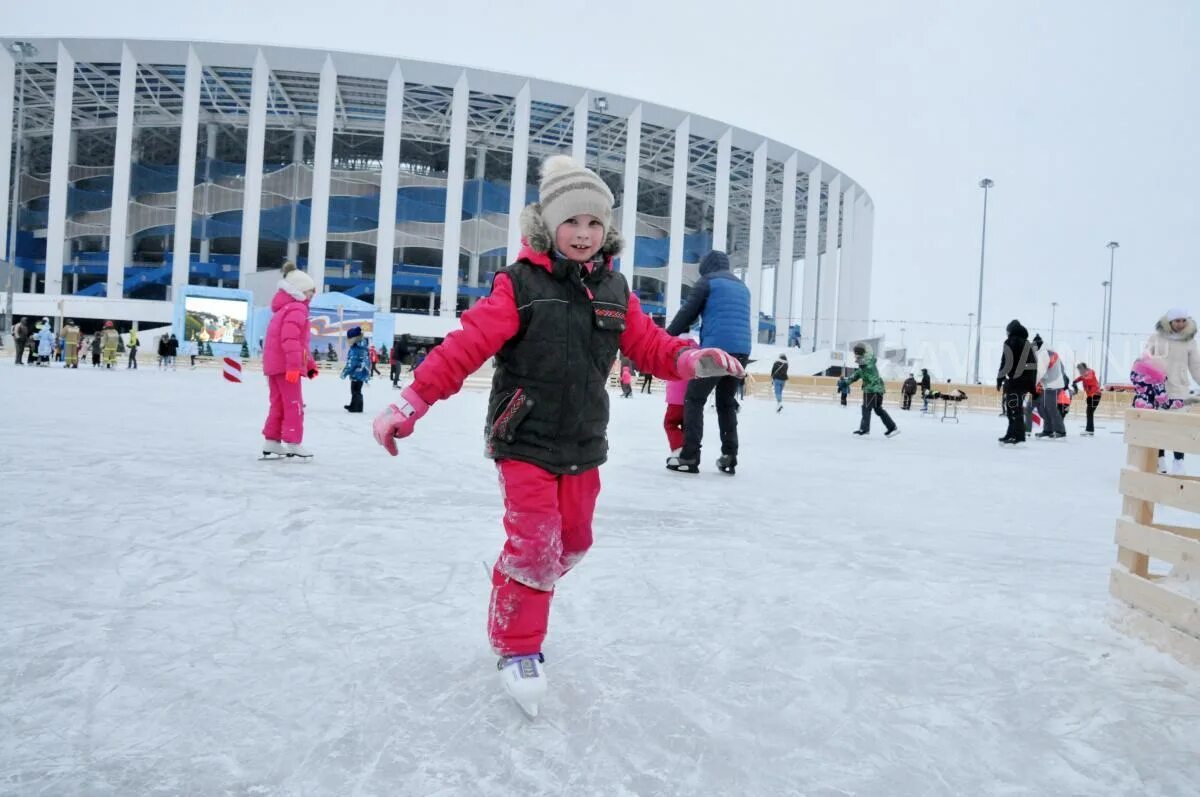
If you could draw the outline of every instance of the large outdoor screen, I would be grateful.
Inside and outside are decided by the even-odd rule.
[[[184,339],[210,343],[241,344],[245,339],[245,328],[249,305],[243,300],[209,298],[196,296],[186,296],[185,301],[185,328]]]

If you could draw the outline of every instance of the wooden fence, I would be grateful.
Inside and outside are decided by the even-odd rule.
[[[1128,410],[1125,420],[1125,441],[1128,447],[1127,463],[1121,472],[1119,487],[1123,500],[1122,516],[1116,522],[1117,564],[1111,569],[1110,593],[1133,608],[1121,623],[1126,629],[1186,662],[1200,666],[1200,527],[1155,523],[1155,506],[1167,506],[1200,516],[1200,478],[1157,474],[1158,450],[1177,451],[1200,455],[1200,414],[1178,411]],[[1182,573],[1164,574],[1160,562],[1190,573],[1192,582],[1182,582]]]

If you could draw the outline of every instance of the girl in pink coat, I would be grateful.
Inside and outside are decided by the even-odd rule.
[[[502,522],[507,539],[493,569],[488,631],[503,686],[526,712],[535,716],[546,689],[543,648],[552,596],[561,577],[578,565],[592,544],[594,510],[600,490],[599,467],[607,460],[609,410],[608,379],[619,352],[630,358],[639,370],[669,380],[743,374],[740,363],[721,349],[696,349],[669,336],[645,314],[624,275],[611,269],[622,243],[612,221],[613,195],[597,174],[562,155],[545,162],[538,201],[520,215],[524,245],[513,264],[495,274],[491,294],[461,315],[462,328],[449,333],[413,374],[413,383],[401,392],[401,402],[384,410],[373,422],[374,438],[395,457],[397,440],[408,437],[430,406],[457,393],[466,378],[493,356],[496,362],[485,430],[485,451],[496,463],[505,511]]]
[[[309,305],[315,293],[315,283],[309,275],[296,269],[294,263],[286,262],[282,269],[282,278],[271,304],[273,314],[266,333],[263,351],[263,370],[268,379],[270,403],[268,415],[263,427],[263,456],[272,458],[282,456],[308,458],[313,454],[302,446],[303,430],[303,400],[300,379],[302,373],[313,379],[319,373],[309,351]]]
[[[632,371],[631,367],[627,365],[623,365],[621,369],[620,380],[623,398],[629,398],[632,393],[631,387],[632,381]]]

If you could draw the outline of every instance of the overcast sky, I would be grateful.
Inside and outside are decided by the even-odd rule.
[[[216,39],[364,51],[502,70],[628,95],[716,118],[789,143],[842,169],[867,189],[876,204],[871,316],[905,321],[909,346],[923,337],[965,341],[967,314],[976,308],[982,193],[977,181],[987,175],[997,183],[990,193],[984,311],[985,347],[1014,316],[1045,335],[1056,300],[1059,345],[1084,347],[1087,334],[1099,336],[1110,239],[1119,240],[1113,330],[1143,336],[1170,305],[1200,311],[1200,3],[1195,0],[1126,0],[841,2],[654,0],[584,3],[556,0],[421,2],[358,0],[354,2],[103,2],[57,0],[51,3],[5,3],[0,12],[0,34]],[[917,322],[955,323],[957,329]]]

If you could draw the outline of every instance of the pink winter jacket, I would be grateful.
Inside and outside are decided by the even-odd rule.
[[[303,374],[315,367],[310,352],[309,305],[307,301],[288,292],[282,284],[271,302],[272,315],[265,338],[262,362],[264,374],[269,376],[283,374],[289,371],[296,371]]]

